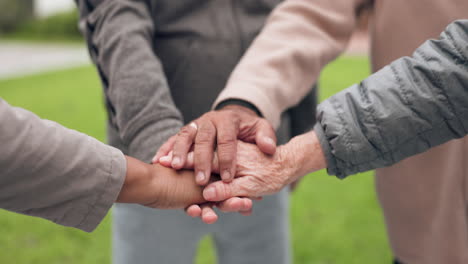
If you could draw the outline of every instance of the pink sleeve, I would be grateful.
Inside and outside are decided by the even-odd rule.
[[[227,99],[240,99],[251,103],[257,107],[264,117],[277,127],[279,123],[281,113],[288,108],[298,103],[316,81],[322,68],[328,63],[334,59],[345,49],[355,27],[356,21],[356,8],[363,0],[287,0],[273,11],[261,33],[255,40],[231,75],[226,87],[217,99],[214,106]]]

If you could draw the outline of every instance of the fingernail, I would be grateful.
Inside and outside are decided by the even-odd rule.
[[[226,170],[222,173],[221,177],[223,181],[229,181],[231,176],[230,172],[227,170]]]
[[[216,198],[216,191],[214,187],[208,187],[207,189],[206,187],[203,193],[204,198],[207,200],[212,200]]]
[[[187,156],[187,160],[189,161],[193,161],[193,157],[194,153],[193,152],[189,152]]]
[[[196,181],[199,182],[203,182],[205,179],[205,174],[201,171],[199,171],[196,176]]]
[[[172,166],[175,167],[179,166],[181,162],[179,157],[175,157],[172,162]]]
[[[269,137],[265,137],[264,139],[266,143],[273,145],[275,145],[275,143],[273,139]]]
[[[168,156],[164,156],[160,158],[159,161],[162,162],[170,162],[170,157]]]

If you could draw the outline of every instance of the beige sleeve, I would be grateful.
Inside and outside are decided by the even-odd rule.
[[[0,208],[15,212],[47,219],[62,225],[74,227],[88,232],[93,230],[105,216],[115,201],[120,191],[124,181],[126,172],[126,161],[124,155],[118,150],[102,143],[93,138],[73,130],[68,129],[54,122],[41,119],[32,113],[20,108],[12,107],[0,98],[0,143],[2,151],[0,158]]]
[[[363,0],[287,0],[273,11],[261,33],[255,40],[231,75],[226,87],[216,100],[214,106],[225,100],[232,99],[240,99],[251,103],[257,107],[264,117],[277,127],[279,123],[281,113],[288,108],[298,103],[316,81],[322,68],[328,63],[334,59],[345,49],[355,27],[356,21],[356,8]]]

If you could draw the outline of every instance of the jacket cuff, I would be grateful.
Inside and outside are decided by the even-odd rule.
[[[242,106],[251,110],[255,112],[259,117],[263,117],[261,113],[258,109],[257,107],[256,107],[252,104],[246,101],[239,99],[228,99],[221,102],[213,108],[216,110],[222,109],[224,107],[230,105],[235,105]]]
[[[330,143],[329,143],[322,126],[320,123],[316,123],[313,129],[317,136],[326,160],[327,164],[327,173],[332,176],[337,175],[338,170],[336,161],[332,153]]]
[[[121,151],[115,148],[106,146],[109,150],[106,159],[107,167],[106,171],[107,175],[107,179],[103,181],[96,181],[99,183],[106,183],[95,187],[97,188],[96,193],[97,198],[94,204],[89,205],[88,215],[86,216],[76,228],[80,229],[87,232],[93,232],[105,217],[115,202],[123,186],[126,175],[127,166],[125,157]]]
[[[248,103],[256,107],[261,115],[270,122],[276,130],[279,126],[280,122],[280,118],[282,111],[281,107],[274,104],[269,96],[265,95],[261,90],[251,86],[241,81],[236,81],[235,88],[228,88],[231,86],[229,84],[221,93],[218,97],[213,105],[213,109],[216,109],[219,104],[227,100],[240,100]]]

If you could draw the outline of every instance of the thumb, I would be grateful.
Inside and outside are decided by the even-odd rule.
[[[272,126],[269,122],[264,119],[262,119],[257,123],[256,132],[255,138],[256,144],[258,147],[263,153],[272,155],[275,153],[276,149],[277,140],[275,132]]]
[[[241,178],[236,178],[232,181],[228,183],[221,181],[217,181],[210,184],[204,189],[203,194],[204,198],[208,201],[223,201],[230,198],[235,197],[240,197],[259,196],[254,194],[249,193],[244,186],[249,186],[247,181],[249,181],[247,177],[239,177]]]

